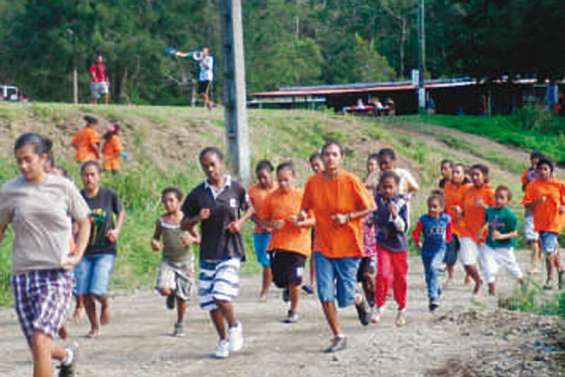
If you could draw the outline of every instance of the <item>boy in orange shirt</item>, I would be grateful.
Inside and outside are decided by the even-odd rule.
[[[533,274],[539,273],[539,264],[541,257],[539,242],[539,235],[535,230],[533,216],[533,210],[526,208],[524,218],[524,237],[532,251],[532,256],[531,258],[532,266],[529,272]],[[529,183],[536,179],[537,173],[537,164],[540,159],[544,157],[539,151],[532,151],[530,155],[530,167],[524,171],[521,177],[522,189],[525,192]]]
[[[315,223],[314,219],[309,217],[299,222],[297,214],[300,209],[303,194],[302,190],[294,187],[295,177],[295,170],[292,162],[286,162],[277,166],[276,173],[279,188],[270,194],[265,203],[265,214],[268,219],[268,225],[273,229],[269,249],[274,282],[277,287],[288,289],[290,300],[290,306],[285,323],[296,323],[299,317],[297,312],[306,258],[311,254],[311,235],[310,229]]]
[[[484,224],[486,209],[495,204],[495,197],[493,188],[489,184],[489,170],[487,166],[480,164],[476,164],[471,167],[470,172],[472,182],[472,186],[465,191],[462,203],[462,220],[464,225],[461,235],[461,241],[460,259],[464,266],[469,276],[475,281],[474,294],[478,294],[482,283],[477,267],[477,260],[479,252],[480,232]]]
[[[121,152],[123,151],[123,147],[119,136],[120,128],[119,124],[114,124],[109,127],[107,131],[104,135],[104,144],[102,148],[104,159],[103,166],[104,170],[109,171],[115,173],[119,172],[120,168],[120,164]]]
[[[98,122],[97,119],[91,116],[85,116],[84,119],[86,123],[85,127],[76,132],[72,139],[71,144],[76,150],[75,159],[77,162],[82,163],[88,161],[97,161],[100,157],[100,136],[95,127]]]
[[[563,271],[560,271],[560,265],[558,248],[558,236],[561,232],[565,210],[565,182],[558,180],[553,177],[554,165],[548,158],[541,158],[537,165],[537,174],[536,179],[530,182],[527,186],[522,203],[527,209],[533,211],[534,225],[535,230],[539,232],[541,249],[546,257],[547,280],[544,289],[553,289],[553,266],[557,269],[559,276],[559,288],[563,288]]]
[[[334,337],[331,344],[324,352],[331,353],[346,349],[346,340],[339,323],[335,302],[337,298],[339,307],[347,307],[355,302],[361,321],[365,325],[370,322],[362,295],[356,295],[356,276],[360,258],[363,254],[363,241],[361,225],[363,219],[374,210],[375,204],[359,178],[341,168],[343,157],[343,149],[338,142],[328,142],[322,149],[325,170],[309,178],[305,188],[298,221],[303,221],[308,218],[307,213],[313,210],[316,222],[314,249],[318,296],[322,304],[323,310]]]
[[[270,161],[266,160],[262,160],[257,163],[255,171],[257,179],[257,183],[249,188],[248,192],[250,199],[255,211],[252,221],[256,224],[253,234],[253,241],[257,260],[263,268],[262,281],[262,287],[259,296],[259,302],[266,302],[269,289],[272,282],[272,275],[270,258],[267,252],[271,237],[271,229],[267,226],[266,222],[268,218],[265,211],[265,204],[268,197],[276,188],[273,183],[272,174],[274,168]]]

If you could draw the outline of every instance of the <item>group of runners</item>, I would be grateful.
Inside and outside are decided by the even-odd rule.
[[[164,213],[157,219],[150,247],[162,255],[155,285],[169,309],[178,308],[173,335],[184,336],[184,315],[195,283],[200,307],[208,312],[219,337],[213,356],[224,359],[244,346],[243,326],[235,310],[234,300],[239,295],[239,273],[245,254],[241,231],[247,221],[255,222],[254,246],[264,274],[258,301],[266,302],[271,284],[283,289],[283,299],[290,303],[284,321],[290,324],[299,321],[301,291],[316,291],[333,338],[324,352],[333,353],[347,348],[347,340],[336,309],[354,305],[363,326],[382,321],[389,289],[397,305],[395,324],[400,327],[406,325],[408,255],[411,199],[420,188],[410,171],[396,167],[396,153],[387,147],[368,157],[365,181],[342,168],[344,150],[338,142],[329,142],[309,158],[313,173],[303,188],[297,187],[295,165],[289,160],[275,167],[267,160],[256,164],[257,183],[247,190],[227,173],[222,150],[209,146],[200,152],[199,161],[206,178],[185,197],[178,187],[166,187],[161,194]],[[30,133],[19,136],[13,150],[22,175],[4,184],[0,193],[0,240],[10,223],[14,231],[12,277],[16,309],[21,327],[33,355],[34,376],[52,376],[52,359],[60,361],[60,376],[74,376],[77,349],[57,345],[56,337],[66,338],[66,312],[74,292],[76,298],[75,319],[86,313],[91,325],[88,337],[99,337],[99,326],[110,322],[108,288],[125,211],[115,191],[99,186],[103,169],[95,155],[81,164],[82,192],[56,169],[50,142],[39,135]],[[489,183],[489,168],[479,163],[468,168],[447,160],[441,162],[442,181],[427,197],[428,211],[417,220],[411,238],[421,250],[430,311],[438,309],[442,292],[452,282],[456,261],[461,261],[469,280],[474,281],[473,294],[478,294],[485,280],[493,296],[498,268],[506,268],[520,283],[525,280],[512,250],[518,233],[516,216],[508,206],[513,194],[507,186],[492,187]],[[565,184],[553,176],[554,164],[540,153],[532,153],[532,167],[523,175],[526,237],[533,249],[533,274],[539,269],[540,250],[545,257],[547,272],[546,289],[554,288],[555,270],[563,287],[558,242],[565,210]],[[196,280],[192,246],[199,244],[199,277]],[[305,282],[307,258],[310,258],[310,286]],[[439,280],[444,264],[448,274],[444,285]],[[100,303],[100,316],[95,310]]]

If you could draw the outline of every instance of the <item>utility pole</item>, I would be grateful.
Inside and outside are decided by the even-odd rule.
[[[73,102],[74,104],[78,104],[78,74],[76,64],[76,35],[72,28],[67,28],[66,31],[70,36],[72,41],[72,51],[73,57],[72,55],[73,75],[72,77],[73,81]]]
[[[247,120],[245,74],[245,68],[241,0],[222,0],[220,4],[221,10],[221,20],[223,35],[224,69],[224,115],[227,141],[231,163],[234,170],[244,184],[248,184],[250,180],[250,152]]]
[[[418,0],[417,11],[417,23],[418,45],[418,69],[419,73],[418,88],[418,104],[419,112],[422,113],[425,111],[426,103],[426,98],[424,77],[425,69],[426,69],[425,62],[425,21],[424,0]]]

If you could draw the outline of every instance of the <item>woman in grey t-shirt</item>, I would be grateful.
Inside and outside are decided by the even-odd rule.
[[[90,229],[88,217],[88,207],[73,183],[65,178],[47,174],[44,169],[50,147],[46,140],[37,134],[27,133],[17,138],[14,149],[16,160],[22,175],[6,183],[0,191],[0,242],[7,227],[11,224],[14,234],[12,257],[12,281],[16,310],[20,324],[33,356],[34,375],[52,376],[52,358],[61,361],[60,376],[72,376],[74,372],[74,353],[72,349],[66,349],[57,344],[53,340],[64,321],[66,312],[72,295],[73,277],[71,270],[80,260],[87,245]],[[79,230],[76,244],[71,251],[71,219],[75,221]]]

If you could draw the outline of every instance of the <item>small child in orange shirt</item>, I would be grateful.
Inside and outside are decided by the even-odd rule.
[[[265,213],[268,219],[269,226],[273,229],[269,249],[274,282],[277,287],[287,289],[289,293],[290,306],[285,323],[295,323],[300,319],[297,312],[306,259],[311,253],[311,241],[310,228],[314,225],[315,221],[311,216],[299,222],[297,214],[300,210],[303,194],[303,190],[295,188],[295,170],[292,162],[286,162],[277,166],[276,170],[278,185],[278,189],[271,193],[265,202]]]
[[[535,231],[539,232],[539,240],[542,251],[546,257],[546,263],[547,277],[544,289],[553,289],[554,266],[558,270],[559,289],[563,288],[564,283],[559,258],[559,252],[558,237],[562,229],[563,220],[563,216],[565,212],[565,182],[554,178],[553,175],[554,167],[553,162],[546,158],[541,158],[537,165],[537,172],[536,179],[530,182],[527,186],[522,203],[525,207],[533,212],[534,225]]]
[[[120,162],[121,154],[123,150],[121,139],[119,136],[120,128],[119,124],[115,123],[109,127],[103,137],[104,141],[102,149],[104,159],[103,163],[103,167],[105,171],[110,171],[115,174],[119,172],[120,168]]]

